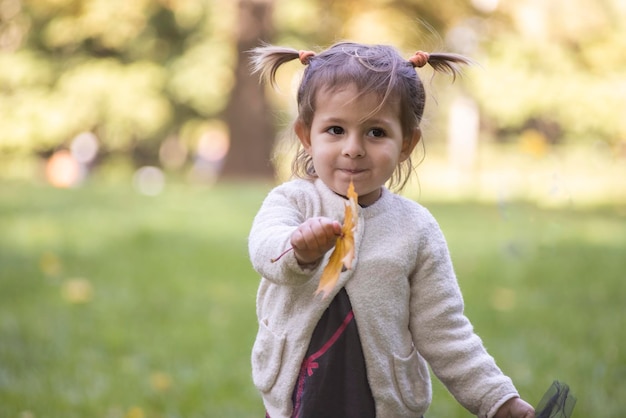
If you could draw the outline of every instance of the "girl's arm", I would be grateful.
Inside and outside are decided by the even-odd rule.
[[[518,394],[510,379],[501,372],[494,360],[486,351],[480,338],[474,333],[472,325],[464,314],[463,298],[455,276],[446,241],[436,221],[432,218],[425,220],[424,226],[420,232],[421,239],[416,272],[411,278],[411,321],[410,326],[416,348],[427,361],[435,374],[466,409],[482,418],[493,417],[497,410],[511,398],[518,398]]]
[[[279,186],[268,195],[253,222],[248,242],[250,256],[254,269],[267,279],[278,284],[291,285],[301,284],[311,278],[324,254],[334,246],[337,235],[341,233],[341,226],[338,222],[325,217],[314,216],[320,213],[319,203],[312,199],[306,191],[306,183],[301,182],[296,190],[287,186]]]

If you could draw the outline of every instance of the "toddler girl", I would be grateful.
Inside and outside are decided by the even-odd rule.
[[[324,418],[422,417],[432,400],[429,367],[464,407],[481,418],[533,418],[534,409],[520,398],[510,379],[499,370],[463,312],[463,302],[444,237],[435,219],[423,206],[391,192],[385,185],[401,190],[411,170],[411,153],[421,138],[420,124],[425,104],[425,91],[415,69],[427,64],[454,77],[469,60],[460,55],[418,52],[407,61],[393,47],[342,42],[318,54],[268,45],[253,50],[254,69],[273,85],[278,67],[297,58],[306,66],[297,94],[298,115],[294,128],[302,146],[293,164],[296,178],[271,190],[256,216],[248,240],[252,264],[262,277],[257,297],[258,332],[252,355],[253,382],[261,393],[268,417]],[[355,256],[350,270],[343,271],[334,290],[324,297],[315,295],[319,280],[341,229],[347,190],[351,180],[358,195],[359,213],[354,237]],[[293,248],[276,262],[271,260],[288,248]]]

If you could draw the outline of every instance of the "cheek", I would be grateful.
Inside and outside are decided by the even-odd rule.
[[[390,166],[394,166],[393,169],[400,161],[401,155],[401,150],[394,145],[393,146],[385,147],[385,149],[378,150],[376,159],[377,158],[378,162],[382,165],[382,164]]]
[[[321,141],[314,141],[311,146],[309,151],[310,155],[314,158],[322,159],[326,159],[334,157],[337,153],[337,149],[331,144],[326,143]]]
[[[331,153],[329,153],[327,148],[321,147],[312,147],[309,153],[312,159],[315,168],[317,172],[324,171],[325,168],[330,165],[330,164],[333,159]]]

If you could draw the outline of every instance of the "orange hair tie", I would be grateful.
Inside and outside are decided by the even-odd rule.
[[[429,57],[429,53],[422,51],[417,51],[413,56],[408,59],[408,60],[413,66],[414,67],[418,67],[420,68],[424,66],[428,63]]]
[[[300,50],[299,53],[299,58],[300,62],[304,65],[308,65],[310,61],[310,58],[314,57],[316,55],[315,52],[311,51]]]

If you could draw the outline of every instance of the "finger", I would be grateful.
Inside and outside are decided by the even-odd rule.
[[[306,243],[301,230],[302,229],[298,228],[292,233],[291,240],[291,246],[295,249],[299,250],[303,250]]]
[[[320,221],[324,229],[326,235],[330,238],[334,238],[342,233],[341,232],[342,227],[341,225],[338,221],[330,219],[324,218]]]
[[[341,235],[341,225],[336,221],[322,217],[310,218],[300,225],[292,235],[291,243],[294,248],[301,251],[305,251],[321,255],[334,245],[337,236]]]
[[[332,247],[336,242],[337,237],[341,235],[341,226],[335,221],[327,219],[321,221],[323,236],[320,236],[318,241],[321,248],[328,249]],[[339,226],[337,229],[337,224]]]
[[[319,249],[318,234],[319,236],[318,227],[314,224],[317,222],[309,222],[302,225],[300,229],[303,239],[303,250],[312,251]]]
[[[319,219],[315,226],[315,230],[318,241],[321,246],[326,246],[327,244],[333,237],[331,222],[325,219]]]
[[[334,231],[333,221],[325,218],[320,218],[314,228],[319,249],[325,251],[334,246],[337,236]]]
[[[294,248],[303,251],[308,251],[311,244],[311,238],[312,234],[310,225],[312,222],[311,218],[300,225],[292,234],[291,239],[291,243]]]

